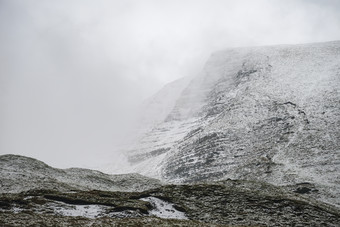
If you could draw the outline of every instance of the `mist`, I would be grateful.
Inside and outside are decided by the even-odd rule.
[[[76,167],[95,167],[109,162],[119,165],[124,157],[119,145],[126,135],[138,108],[144,100],[170,82],[185,76],[194,76],[200,72],[212,52],[230,47],[245,46],[320,42],[340,39],[340,2],[336,0],[240,0],[236,1],[216,0],[163,0],[124,0],[119,1],[89,0],[0,0],[0,154],[18,154],[33,157],[59,168]]]

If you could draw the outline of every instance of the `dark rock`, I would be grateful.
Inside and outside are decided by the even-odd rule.
[[[296,193],[303,194],[310,193],[311,189],[306,187],[301,187],[297,188],[294,192]]]

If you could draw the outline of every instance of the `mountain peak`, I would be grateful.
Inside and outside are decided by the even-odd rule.
[[[164,120],[148,128],[130,149],[129,158],[136,172],[172,182],[192,182],[204,180],[238,179],[261,180],[278,185],[297,184],[303,182],[315,182],[322,191],[333,191],[332,197],[321,193],[320,197],[326,201],[340,205],[340,200],[334,201],[333,196],[340,198],[339,180],[340,162],[339,156],[340,138],[339,130],[340,124],[340,95],[338,91],[340,86],[340,41],[305,44],[239,48],[228,49],[214,53],[207,62],[203,71],[189,82],[181,92]],[[160,96],[153,99],[162,100]]]

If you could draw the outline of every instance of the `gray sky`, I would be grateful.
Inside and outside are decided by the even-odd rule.
[[[26,155],[40,159],[55,167],[81,166],[86,167],[97,165],[110,160],[115,161],[119,155],[115,145],[123,133],[127,120],[134,113],[133,108],[168,82],[184,76],[192,76],[200,71],[211,52],[229,47],[312,42],[326,41],[340,39],[340,1],[336,0],[169,0],[34,0],[0,0],[0,155],[10,153]]]

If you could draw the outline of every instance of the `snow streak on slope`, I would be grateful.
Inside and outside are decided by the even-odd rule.
[[[318,184],[324,200],[340,204],[339,196],[340,148],[340,41],[299,45],[289,45],[230,49],[213,54],[207,63],[203,72],[192,80],[182,92],[165,119],[148,130],[130,150],[130,161],[140,173],[174,182],[181,182],[233,178],[264,180],[276,184],[293,184],[307,181]]]

